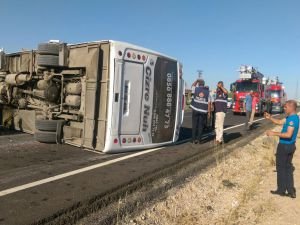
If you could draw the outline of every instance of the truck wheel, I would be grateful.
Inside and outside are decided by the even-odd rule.
[[[34,135],[35,140],[39,142],[48,143],[56,143],[57,137],[56,132],[42,131],[36,131]]]
[[[57,131],[58,125],[59,124],[63,122],[63,120],[36,120],[35,123],[36,129],[40,131]]]
[[[58,55],[59,53],[59,45],[55,43],[40,43],[38,46],[38,53],[41,54],[54,55]]]
[[[59,64],[59,56],[53,55],[37,55],[37,64],[40,66],[58,66]]]

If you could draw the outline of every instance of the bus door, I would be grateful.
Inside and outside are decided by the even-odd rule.
[[[139,134],[140,128],[141,109],[143,92],[143,64],[131,62],[125,62],[123,68],[122,93],[121,115],[121,120],[120,135],[134,135]]]

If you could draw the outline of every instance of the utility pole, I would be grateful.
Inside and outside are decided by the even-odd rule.
[[[203,70],[197,70],[198,75],[198,79],[203,79],[202,74],[203,74]]]

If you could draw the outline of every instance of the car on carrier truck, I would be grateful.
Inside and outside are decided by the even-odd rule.
[[[113,41],[99,41],[74,44],[69,44],[54,41],[39,44],[36,50],[16,52],[8,54],[3,51],[0,52],[0,99],[1,119],[0,124],[25,132],[33,134],[37,141],[53,143],[64,143],[84,148],[110,153],[136,150],[155,147],[176,142],[183,119],[185,87],[182,75],[182,65],[176,59],[148,49],[123,42]]]

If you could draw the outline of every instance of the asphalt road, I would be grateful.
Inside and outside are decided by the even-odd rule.
[[[147,151],[112,155],[100,154],[65,145],[46,144],[34,142],[33,137],[27,134],[9,134],[3,133],[0,137],[0,225],[40,224],[55,217],[67,209],[73,208],[80,203],[85,202],[97,196],[103,196],[128,184],[137,179],[160,169],[176,163],[198,152],[203,151],[213,145],[211,133],[205,135],[203,144],[196,146],[184,141],[191,137],[191,112],[186,112],[183,127],[180,136],[180,144]],[[243,124],[245,116],[235,116],[228,112],[225,122],[225,141],[229,144],[250,134],[245,132]],[[263,129],[268,122],[261,120],[256,123],[253,133],[258,129]]]

